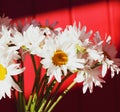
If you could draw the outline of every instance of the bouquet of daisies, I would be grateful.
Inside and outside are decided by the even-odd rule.
[[[111,77],[113,78],[115,74],[119,74],[120,70],[119,65],[120,67],[120,59],[116,58],[117,52],[116,48],[112,43],[111,36],[106,36],[103,40],[98,32],[92,33],[92,30],[86,33],[86,26],[81,27],[79,22],[77,26],[75,22],[73,25],[67,25],[66,28],[56,28],[54,27],[56,23],[50,24],[47,20],[46,25],[42,25],[34,20],[31,20],[31,22],[26,22],[24,25],[20,23],[14,24],[11,23],[11,19],[7,17],[0,17],[0,77],[0,99],[7,97],[5,96],[11,97],[11,92],[15,93],[17,104],[18,112],[51,112],[57,104],[70,89],[77,83],[82,83],[82,89],[85,94],[88,88],[91,94],[94,86],[102,87],[102,83],[105,83],[104,77],[106,76],[108,70],[110,70]],[[25,98],[24,89],[24,81],[24,77],[23,73],[25,72],[26,68],[24,62],[26,54],[29,54],[33,63],[33,66],[35,74],[34,82],[31,93],[28,99]],[[60,89],[62,85],[67,79],[74,75],[74,77],[71,82],[59,96],[58,95]],[[35,57],[39,58],[39,65],[36,64]],[[45,70],[44,74],[41,72],[43,68]]]

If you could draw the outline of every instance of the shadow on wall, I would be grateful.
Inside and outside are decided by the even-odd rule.
[[[49,11],[53,11],[66,8],[68,9],[68,10],[72,8],[70,7],[81,5],[89,4],[97,2],[105,1],[109,1],[107,0],[80,0],[82,1],[78,0],[52,0],[53,1],[49,0],[0,0],[0,16],[4,14],[12,18],[16,18],[28,16],[34,16],[35,14],[49,12]]]

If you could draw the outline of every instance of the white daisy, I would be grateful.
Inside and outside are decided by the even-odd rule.
[[[5,95],[8,95],[6,96],[11,97],[11,92],[12,88],[13,88],[20,92],[21,90],[17,84],[16,84],[12,78],[12,76],[22,73],[24,69],[21,69],[19,66],[19,64],[13,64],[6,66],[1,63],[0,64],[0,100],[3,96],[5,99]]]
[[[6,55],[6,59],[5,60],[4,54],[7,54],[3,52],[1,54],[3,53],[3,55],[0,55],[0,100],[3,96],[5,99],[6,94],[8,97],[11,97],[11,92],[12,88],[13,88],[20,92],[21,90],[17,84],[16,84],[12,78],[12,76],[17,75],[23,72],[24,70],[24,68],[20,68],[20,66],[21,65],[8,62],[12,59],[7,59],[9,58],[7,57],[12,58],[12,57]]]
[[[63,37],[65,41],[65,38],[68,42],[71,41],[74,43],[75,43],[81,46],[86,46],[87,45],[88,46],[90,42],[89,39],[90,35],[91,37],[92,31],[92,30],[86,33],[86,26],[82,26],[84,27],[80,28],[80,22],[77,28],[76,22],[75,21],[72,27],[72,25],[68,25],[62,33],[61,35],[61,39]]]
[[[86,92],[88,88],[91,94],[93,91],[94,84],[96,86],[102,87],[102,84],[100,84],[106,82],[101,78],[100,73],[101,75],[101,70],[99,68],[89,69],[85,68],[85,69],[78,72],[76,78],[73,80],[78,83],[84,82],[83,83],[83,93],[87,93]]]
[[[88,58],[92,58],[91,59],[96,61],[101,62],[102,59],[103,61],[103,56],[102,52],[99,52],[98,50],[91,48],[87,48],[86,51],[88,54]]]
[[[11,61],[16,60],[20,58],[20,57],[17,50],[20,49],[16,46],[15,45],[13,42],[13,31],[14,33],[13,29],[9,28],[9,30],[6,26],[2,26],[2,28],[0,32],[0,52],[1,50],[0,57],[1,57],[8,61],[9,62],[13,62]]]
[[[118,75],[120,71],[119,65],[120,67],[120,59],[116,58],[117,50],[116,50],[114,45],[108,44],[106,43],[103,47],[104,55],[105,53],[104,60],[102,62],[102,76],[104,77],[107,71],[107,69],[110,69],[111,71],[111,77],[113,78],[115,74],[115,71]]]
[[[13,41],[12,34],[12,29],[10,27],[9,30],[6,26],[2,26],[0,33],[0,45],[3,46],[8,46],[12,44],[12,39]]]
[[[70,43],[63,41],[65,40],[61,41],[58,39],[54,39],[54,40],[51,38],[47,39],[45,45],[43,49],[43,53],[42,58],[43,58],[41,62],[43,65],[45,69],[46,67],[47,71],[47,75],[49,76],[49,80],[50,82],[51,78],[55,77],[55,79],[59,82],[61,82],[61,76],[63,75],[67,75],[67,70],[71,71],[72,72],[76,70],[78,69],[76,68],[84,68],[83,64],[84,62],[84,60],[82,59],[77,59],[76,50],[75,51],[75,46]]]
[[[14,29],[13,40],[12,40],[16,47],[17,46],[19,49],[24,46],[24,38],[21,32],[19,32],[15,27]]]
[[[102,67],[102,76],[103,78],[106,74],[108,69],[112,70],[111,71],[111,77],[114,77],[116,71],[117,75],[120,71],[120,67],[119,69],[120,63],[120,59],[118,58],[116,58],[117,52],[117,51],[114,45],[112,44],[111,43],[111,37],[109,36],[105,38],[105,41],[102,40],[100,35],[99,32],[96,32],[95,37],[94,39],[96,44],[97,50],[102,51],[104,56],[102,60],[101,59]]]
[[[6,47],[0,46],[0,52],[1,50],[0,57],[2,57],[3,62],[5,59],[8,64],[9,61],[9,64],[15,62],[15,60],[21,59],[20,58],[19,54],[17,50],[19,49],[15,47]]]
[[[45,37],[42,32],[41,32],[39,27],[35,26],[37,27],[35,27],[32,25],[31,24],[25,32],[24,30],[22,35],[20,32],[16,32],[14,36],[15,40],[14,38],[14,41],[16,45],[25,49],[29,51],[30,51],[31,54],[39,54],[42,44],[42,42],[43,42]]]
[[[102,79],[101,78],[101,71],[100,66],[102,65],[99,65],[100,61],[101,61],[102,57],[97,50],[96,51],[93,46],[92,48],[87,47],[89,48],[85,48],[84,52],[81,52],[81,49],[79,52],[81,53],[78,53],[78,57],[81,58],[81,57],[85,59],[86,61],[85,66],[84,64],[84,69],[80,70],[82,69],[79,70],[75,79],[74,80],[74,81],[79,83],[83,82],[83,93],[85,93],[89,87],[90,94],[91,93],[92,93],[94,85],[97,86],[102,87],[102,84],[101,83],[105,81]]]

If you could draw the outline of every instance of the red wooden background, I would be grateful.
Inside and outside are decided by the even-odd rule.
[[[0,0],[0,15],[4,14],[14,19],[15,21],[19,19],[23,20],[27,17],[28,18],[33,18],[45,24],[45,20],[48,19],[51,23],[55,21],[59,22],[57,26],[60,26],[64,28],[67,24],[71,24],[75,21],[81,21],[82,25],[86,25],[88,30],[93,29],[93,31],[95,31],[99,30],[102,36],[104,37],[106,33],[111,35],[113,39],[114,44],[116,45],[119,52],[118,55],[120,58],[120,49],[119,51],[120,45],[120,0]],[[102,89],[97,87],[94,90],[93,95],[88,92],[84,95],[83,96],[82,91],[79,85],[78,85],[67,94],[61,101],[57,106],[54,111],[55,112],[120,112],[120,75],[116,76],[112,79],[110,77],[106,78],[106,84],[104,84]],[[2,99],[0,102],[0,112],[16,112],[15,103],[13,100],[6,98],[8,99]],[[28,88],[26,94],[29,94],[30,88],[28,85],[30,85],[31,80],[31,76],[25,75],[28,81],[26,84]],[[31,67],[30,65],[26,72],[28,73],[32,72]],[[28,65],[29,58],[27,62],[26,60],[26,65]]]

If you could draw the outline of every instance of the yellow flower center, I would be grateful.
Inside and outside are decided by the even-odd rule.
[[[4,80],[7,73],[7,71],[5,67],[4,68],[2,64],[0,64],[0,80]]]
[[[64,65],[68,62],[68,58],[67,54],[63,51],[61,50],[57,50],[54,54],[52,58],[52,63],[53,61],[54,65],[59,66]]]

